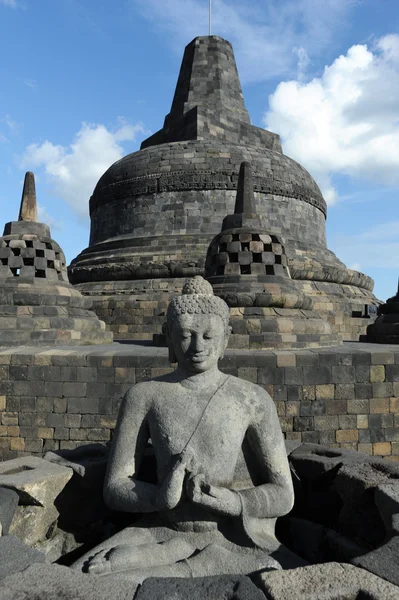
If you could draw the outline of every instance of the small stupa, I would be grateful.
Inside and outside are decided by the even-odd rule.
[[[395,344],[399,344],[399,281],[396,295],[388,299],[385,304],[381,304],[378,308],[378,317],[374,323],[368,326],[367,331],[367,341],[372,343]]]
[[[234,214],[224,217],[221,233],[212,240],[208,250],[205,269],[205,277],[211,284],[216,295],[224,299],[230,308],[232,331],[230,346],[250,349],[261,348],[298,348],[330,345],[340,343],[338,336],[332,333],[330,324],[314,311],[312,299],[304,295],[291,278],[285,249],[282,238],[265,230],[255,208],[252,170],[249,162],[242,162],[240,170]]]
[[[34,173],[26,172],[18,221],[6,223],[3,235],[0,239],[0,346],[101,344],[112,342],[112,332],[106,331],[105,324],[90,310],[92,301],[73,288],[69,282],[64,253],[60,247],[51,237],[49,226],[38,221]]]

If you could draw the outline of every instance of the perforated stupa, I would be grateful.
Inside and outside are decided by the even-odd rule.
[[[112,333],[106,331],[105,324],[90,310],[92,303],[91,299],[85,297],[69,283],[65,257],[61,248],[51,237],[48,225],[37,222],[37,209],[34,174],[26,173],[18,221],[9,222],[5,226],[3,235],[0,239],[0,337],[2,346],[29,345],[67,345],[108,343],[112,341]]]

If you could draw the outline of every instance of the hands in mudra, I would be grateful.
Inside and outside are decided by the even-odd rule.
[[[187,497],[196,504],[204,507],[211,511],[230,516],[239,516],[241,513],[241,501],[238,493],[222,487],[212,485],[208,483],[205,476],[201,473],[196,475],[190,475],[187,480],[186,485],[186,489]]]
[[[164,508],[169,509],[175,508],[183,498],[187,498],[195,504],[203,507],[211,511],[230,516],[239,516],[241,512],[241,501],[238,493],[223,487],[216,486],[209,483],[202,471],[202,466],[198,464],[193,454],[187,450],[173,457],[171,467],[161,486],[161,497],[163,501]]]

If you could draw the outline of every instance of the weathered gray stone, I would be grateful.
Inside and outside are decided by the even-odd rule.
[[[328,530],[320,524],[301,518],[288,517],[282,520],[279,526],[278,532],[280,541],[288,547],[295,553],[310,563],[314,563],[324,559],[325,540]]]
[[[19,573],[34,563],[38,563],[45,562],[45,556],[40,552],[27,546],[16,537],[13,535],[8,535],[0,538],[0,580],[14,573]]]
[[[376,321],[367,328],[367,340],[374,343],[399,344],[399,281],[397,292],[393,297],[389,298],[385,304],[379,306],[378,311],[379,316]],[[394,373],[396,378],[398,377],[398,369],[393,366],[391,368]]]
[[[368,552],[369,546],[361,545],[352,539],[345,536],[331,529],[327,529],[323,540],[322,549],[322,554],[318,558],[318,562],[322,561],[349,562],[353,559]]]
[[[398,586],[399,584],[399,536],[394,536],[385,544],[369,553],[353,559],[351,562],[355,565],[361,567]],[[398,597],[399,595],[399,587],[398,588]]]
[[[266,595],[267,600],[317,600],[399,600],[399,588],[392,584],[360,568],[356,568],[350,565],[331,562],[320,565],[314,565],[286,571],[278,571],[262,574],[256,577],[255,582]]]
[[[375,502],[385,526],[386,531],[388,535],[399,534],[398,522],[399,516],[399,480],[391,483],[386,483],[378,485],[375,491]]]
[[[239,308],[239,311],[232,311],[230,322],[232,329],[230,348],[245,344],[249,348],[285,348],[339,342],[337,336],[331,333],[330,325],[321,319],[318,313],[312,311],[313,305],[312,301],[307,295],[300,293],[295,282],[290,277],[286,253],[282,239],[274,233],[269,234],[263,227],[260,215],[256,212],[250,162],[243,162],[240,169],[236,201],[234,214],[227,215],[223,220],[221,232],[211,242],[208,249],[205,266],[205,276],[212,285],[215,294],[224,300],[230,308]],[[297,369],[301,377],[299,383],[302,383],[302,369]],[[288,340],[286,334],[288,330],[290,334]],[[261,236],[267,240],[262,242]],[[266,312],[272,308],[272,313]]]
[[[32,565],[21,573],[6,577],[2,580],[0,590],[0,600],[106,600],[133,600],[136,586],[130,582],[124,581],[119,575],[104,577],[89,576],[75,572],[67,567],[56,565]]]
[[[17,509],[19,497],[17,493],[13,490],[0,486],[0,535],[7,535],[15,513],[16,509]]]
[[[71,478],[73,473],[71,469],[56,465],[37,457],[31,456],[26,456],[0,463],[0,485],[15,490],[19,496],[19,501],[21,505],[35,506],[50,508],[54,505],[54,501],[66,485]]]
[[[105,325],[89,309],[92,303],[70,285],[68,278],[64,253],[58,244],[51,239],[49,225],[37,222],[37,209],[34,176],[30,171],[26,175],[18,221],[6,223],[0,242],[1,257],[0,268],[1,291],[0,306],[1,346],[26,346],[95,343],[106,343],[112,340],[112,333],[105,331]],[[45,306],[53,309],[52,313],[46,313]],[[10,308],[18,308],[10,316]],[[21,307],[25,307],[25,312],[17,310]]]
[[[57,507],[60,513],[59,526],[69,531],[71,527],[79,530],[84,535],[83,529],[88,525],[103,519],[110,513],[104,502],[102,490],[104,485],[104,480],[109,451],[108,447],[101,444],[88,444],[72,450],[65,450],[46,453],[44,459],[58,465],[72,469],[73,473],[72,478],[57,499]]]
[[[23,542],[29,546],[34,546],[38,543],[45,540],[49,536],[56,525],[57,519],[59,514],[57,509],[54,505],[42,506],[23,506],[19,505],[16,510],[13,521],[10,528],[10,532],[19,538]]]
[[[135,600],[188,600],[219,600],[223,597],[223,600],[264,600],[264,595],[251,581],[248,577],[242,576],[228,576],[207,577],[190,579],[172,578],[150,578],[144,581],[137,593]]]
[[[81,545],[76,542],[69,547],[67,542],[75,538],[73,535],[62,531],[57,531],[55,535],[49,539],[35,545],[34,548],[44,554],[48,562],[52,563],[58,560],[58,559],[69,551],[73,551]]]
[[[269,554],[280,547],[274,533],[276,517],[288,513],[293,506],[293,489],[284,442],[274,403],[263,389],[254,384],[220,372],[217,363],[227,347],[229,328],[229,310],[223,299],[213,296],[210,284],[198,277],[187,281],[182,294],[171,301],[167,313],[167,331],[171,357],[178,365],[174,372],[134,386],[127,392],[121,408],[110,454],[104,490],[105,501],[110,508],[128,513],[159,513],[156,517],[148,517],[141,527],[131,527],[121,532],[80,559],[74,566],[94,574],[122,571],[141,581],[148,577],[183,577],[250,573],[263,569],[281,567]],[[150,479],[150,473],[142,471],[143,458],[150,431],[157,465],[157,478]],[[256,477],[256,486],[250,478],[251,471]]]
[[[27,456],[0,463],[0,484],[16,492],[19,497],[19,505],[16,509],[10,528],[10,532],[17,536],[20,540],[28,545],[33,546],[39,542],[45,540],[56,523],[59,513],[55,504],[56,500],[72,476],[73,470],[56,465],[37,457]]]
[[[399,484],[399,468],[392,463],[375,460],[366,460],[362,463],[348,464],[340,468],[333,483],[333,489],[337,491],[342,501],[343,505],[339,518],[340,529],[347,535],[368,543],[375,547],[383,542],[387,533],[374,499],[376,489],[379,485],[392,483]]]
[[[356,452],[339,448],[333,448],[317,444],[302,444],[293,450],[290,454],[290,462],[302,480],[313,480],[317,479],[326,473],[344,464],[360,463],[364,462],[364,455]]]
[[[290,456],[294,450],[295,450],[301,446],[302,444],[303,443],[295,440],[285,440],[285,444],[287,453],[287,456]]]
[[[81,477],[85,480],[86,484],[89,486],[93,483],[93,479],[103,478],[104,468],[108,460],[109,449],[105,446],[101,444],[90,444],[70,451],[66,450],[58,452],[46,452],[44,459],[61,466],[70,468]],[[112,370],[113,378],[115,373]]]
[[[25,176],[24,184],[19,215],[19,221],[30,221],[37,222],[37,210],[36,195],[34,174],[31,172],[27,172]]]

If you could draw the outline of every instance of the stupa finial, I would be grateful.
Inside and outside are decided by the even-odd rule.
[[[235,214],[255,214],[254,189],[253,185],[252,170],[251,164],[248,162],[242,162],[240,167],[235,208]]]
[[[38,222],[37,204],[36,199],[35,180],[33,172],[26,172],[25,177],[19,215],[18,220],[23,221]]]

